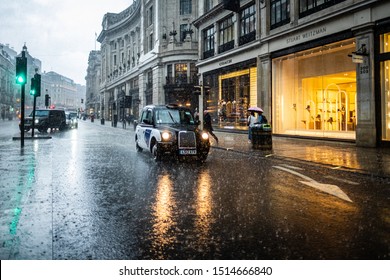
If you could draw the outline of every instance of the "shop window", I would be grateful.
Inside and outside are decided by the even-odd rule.
[[[214,26],[204,30],[203,33],[203,59],[205,59],[214,56],[215,46],[215,31]]]
[[[234,48],[234,28],[233,17],[229,17],[219,23],[219,45],[220,43],[219,49],[219,53],[221,53]]]
[[[219,99],[217,107],[218,111],[219,125],[222,127],[229,127],[237,129],[247,129],[246,120],[247,122],[247,110],[250,105],[257,105],[257,71],[255,67],[233,72],[219,76]]]
[[[390,81],[389,83],[390,75],[390,60],[383,62],[381,62],[381,91],[382,99],[381,97],[382,111],[382,122],[381,120],[382,126],[382,140],[390,141]]]
[[[290,22],[290,0],[271,0],[271,29],[284,25]]]
[[[252,41],[255,40],[256,30],[256,13],[255,4],[252,5],[247,7],[241,11],[240,20],[240,35],[239,44],[242,45]]]
[[[380,80],[381,94],[381,122],[382,130],[381,132],[383,141],[390,141],[390,33],[385,33],[380,36],[380,60],[381,60],[380,64],[381,82]]]
[[[390,33],[385,33],[380,36],[380,53],[389,53],[390,51]]]
[[[356,120],[356,66],[347,55],[355,50],[354,39],[351,39],[282,57],[273,60],[273,80],[272,84],[274,132],[282,134],[288,134],[350,139],[355,139]]]
[[[347,0],[300,0],[299,3],[299,17],[301,18],[319,11],[339,3],[346,1]]]

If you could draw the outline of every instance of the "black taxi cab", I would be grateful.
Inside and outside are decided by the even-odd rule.
[[[136,148],[139,153],[145,149],[151,153],[156,161],[160,161],[165,158],[181,159],[188,158],[192,158],[203,163],[207,158],[210,148],[209,136],[207,132],[199,130],[198,123],[194,118],[190,110],[187,108],[176,105],[149,105],[143,108],[140,119],[136,127],[135,138]]]

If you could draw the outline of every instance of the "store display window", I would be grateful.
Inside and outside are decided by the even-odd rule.
[[[389,83],[390,75],[390,60],[385,60],[380,63],[381,79],[381,102],[382,106],[381,111],[382,118],[381,122],[382,126],[382,140],[390,141],[390,81]],[[380,35],[380,54],[390,53],[390,33]]]
[[[350,39],[339,42],[303,51],[279,58],[273,59],[272,66],[273,121],[274,133],[308,136],[350,139],[356,138],[356,89],[356,66],[347,55],[355,51],[355,39]]]
[[[219,127],[226,128],[240,129],[244,130],[247,129],[247,110],[249,106],[257,106],[257,70],[255,66],[253,68],[236,71],[219,76],[219,98],[217,106]]]

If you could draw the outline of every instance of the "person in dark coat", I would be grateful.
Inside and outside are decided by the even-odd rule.
[[[216,140],[216,141],[218,145],[218,138],[213,132],[212,121],[211,116],[207,110],[205,111],[204,112],[204,122],[203,129]]]

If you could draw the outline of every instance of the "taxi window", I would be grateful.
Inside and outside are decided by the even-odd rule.
[[[149,109],[145,111],[144,110],[142,114],[142,118],[141,122],[145,124],[153,124],[152,112],[153,111]]]

